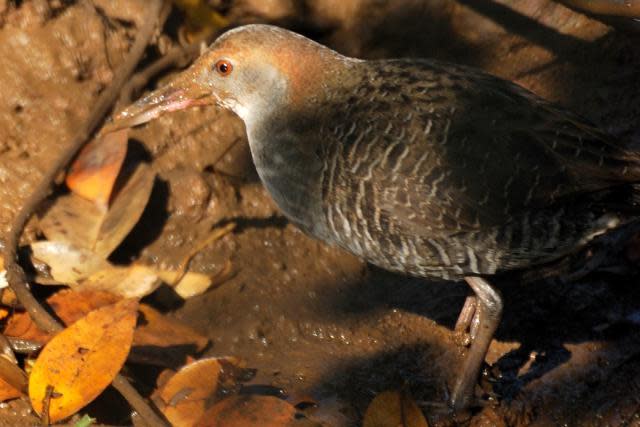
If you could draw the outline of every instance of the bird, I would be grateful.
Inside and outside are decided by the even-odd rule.
[[[230,29],[213,42],[192,65],[163,86],[115,114],[104,132],[143,124],[162,114],[192,106],[213,104],[233,111],[244,123],[254,164],[260,179],[279,208],[290,221],[312,237],[344,249],[383,269],[430,280],[465,281],[473,291],[465,303],[458,323],[471,331],[471,343],[445,405],[454,414],[465,412],[476,404],[475,389],[486,354],[502,316],[504,298],[492,283],[499,274],[530,269],[557,261],[586,247],[594,238],[633,221],[638,212],[640,173],[639,155],[587,120],[511,82],[470,67],[429,59],[412,58],[369,60],[348,57],[290,30],[263,24],[253,24]]]

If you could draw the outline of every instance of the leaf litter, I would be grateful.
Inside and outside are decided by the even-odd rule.
[[[122,242],[139,220],[149,200],[155,179],[155,173],[147,164],[139,164],[125,177],[122,172],[127,146],[127,131],[120,131],[95,139],[81,151],[69,171],[65,181],[71,192],[55,199],[40,219],[40,228],[47,239],[31,244],[31,256],[37,271],[35,283],[64,285],[71,288],[57,291],[47,298],[49,306],[68,328],[54,335],[41,331],[23,310],[3,310],[7,318],[3,332],[5,336],[44,346],[33,364],[28,377],[28,395],[34,409],[46,423],[60,421],[76,413],[103,392],[127,361],[177,369],[207,347],[209,340],[180,322],[167,317],[147,304],[139,304],[139,299],[151,293],[162,283],[172,285],[179,296],[187,298],[203,293],[215,282],[221,282],[229,276],[231,269],[230,261],[214,277],[187,271],[190,259],[207,245],[219,239],[233,230],[234,223],[215,229],[184,257],[176,271],[167,270],[139,264],[124,266],[110,264],[108,257]],[[8,362],[0,359],[0,401],[21,397],[27,394],[27,376],[14,362]],[[9,371],[1,369],[7,363],[14,363]],[[4,277],[3,265],[0,259],[0,277]]]

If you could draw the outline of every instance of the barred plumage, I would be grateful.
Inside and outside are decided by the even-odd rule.
[[[544,264],[578,250],[596,236],[633,219],[639,213],[637,185],[640,180],[639,156],[584,120],[541,99],[521,87],[470,68],[429,60],[415,59],[368,61],[348,58],[294,33],[266,25],[251,25],[227,32],[189,69],[168,86],[136,103],[117,117],[114,127],[141,123],[167,111],[214,102],[237,113],[245,122],[253,159],[261,179],[283,212],[306,232],[326,242],[336,244],[383,268],[425,277],[467,281],[478,299],[476,332],[461,374],[454,385],[449,404],[456,411],[469,407],[481,365],[502,313],[501,296],[485,279],[492,274]],[[222,60],[232,63],[232,74],[217,75],[214,64]]]

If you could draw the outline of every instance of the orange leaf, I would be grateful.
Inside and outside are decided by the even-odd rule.
[[[73,414],[96,398],[111,382],[124,363],[131,347],[137,315],[137,300],[124,300],[115,304],[95,310],[55,336],[43,349],[33,366],[29,381],[29,396],[34,410],[39,414],[43,414],[43,406],[48,386],[53,386],[54,394],[50,401],[49,410],[50,421],[55,422]]]
[[[107,206],[116,180],[127,152],[127,128],[119,131],[108,133],[92,141],[83,148],[73,163],[66,178],[67,186],[75,193],[102,206]]]
[[[0,402],[3,402],[23,396],[23,393],[0,378]]]
[[[144,315],[134,335],[133,349],[130,356],[132,361],[160,366],[171,367],[179,366],[185,363],[186,355],[197,353],[203,350],[209,342],[207,338],[175,319],[168,318],[146,304],[140,304],[139,311]]]
[[[279,427],[292,426],[296,424],[296,409],[291,405],[285,401],[272,396],[250,395],[236,395],[223,400],[214,405],[201,417],[196,426],[199,427]]]
[[[4,329],[3,334],[10,337],[14,337],[43,344],[50,340],[51,336],[37,327],[27,312],[16,312],[10,316]]]
[[[220,383],[220,378],[225,372],[225,367],[233,369],[233,365],[238,363],[234,358],[209,358],[196,361],[182,368],[166,382],[157,395],[161,401],[159,405],[162,411],[174,427],[191,427],[200,419],[211,402],[215,399]]]
[[[84,316],[91,311],[106,305],[112,304],[119,300],[120,298],[110,293],[101,291],[76,291],[69,289],[64,289],[50,296],[47,301],[58,317],[67,325],[69,325]],[[3,332],[7,336],[33,341],[40,343],[45,343],[52,339],[50,335],[38,328],[26,312],[15,312],[10,316]]]
[[[70,325],[86,315],[88,313],[102,307],[114,304],[122,298],[111,293],[103,291],[99,291],[83,290],[77,291],[69,289],[63,289],[50,296],[47,301],[58,317],[63,321],[65,325]]]
[[[404,391],[386,391],[375,397],[367,409],[364,416],[363,427],[386,427],[390,426],[399,427],[428,427],[428,424],[422,412],[410,395]]]

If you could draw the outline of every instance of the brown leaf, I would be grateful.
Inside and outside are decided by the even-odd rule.
[[[71,191],[86,199],[94,202],[102,206],[107,206],[116,180],[127,152],[127,138],[128,128],[105,134],[93,140],[82,149],[73,163],[66,177],[66,182]]]
[[[137,300],[124,300],[115,304],[95,310],[55,336],[43,349],[32,368],[29,380],[29,396],[34,410],[39,414],[43,414],[43,404],[48,386],[53,386],[54,396],[50,401],[49,410],[50,421],[54,422],[65,418],[75,413],[94,399],[109,385],[124,363],[132,343],[137,314]]]
[[[209,342],[207,338],[196,332],[176,319],[170,319],[146,304],[141,304],[139,310],[143,316],[141,321],[135,332],[132,351],[130,357],[132,361],[160,366],[169,367],[182,366],[185,362],[187,355],[197,353],[203,350]]]
[[[220,401],[208,410],[204,414],[195,425],[200,427],[291,427],[300,424],[310,425],[296,418],[296,410],[292,405],[285,401],[272,396],[250,395],[236,395]]]
[[[21,397],[24,395],[20,390],[12,386],[6,382],[0,377],[0,402],[5,402],[5,401]]]
[[[196,361],[182,368],[166,382],[162,388],[158,391],[156,399],[162,411],[174,427],[191,427],[197,422],[215,399],[220,385],[220,378],[225,372],[225,367],[228,369],[238,362],[232,358],[209,358]]]
[[[106,212],[105,208],[97,205],[92,202],[74,194],[68,194],[56,198],[54,202],[40,219],[39,226],[46,238],[51,241],[66,243],[78,248],[89,249],[92,247],[97,238],[99,230]]]
[[[403,391],[386,391],[376,396],[367,409],[364,418],[363,427],[428,427],[428,424],[422,412],[415,402],[407,392]]]
[[[139,164],[124,186],[114,198],[110,208],[102,207],[75,194],[71,194],[59,197],[40,220],[40,227],[48,240],[62,244],[66,244],[77,250],[87,250],[93,253],[93,258],[100,260],[106,259],[111,253],[124,239],[139,220],[149,199],[152,190],[155,174],[147,164]]]
[[[121,299],[121,298],[109,292],[99,291],[63,289],[50,296],[47,301],[56,314],[67,326],[72,324],[92,311],[102,307],[114,304]]]
[[[95,253],[105,258],[109,256],[120,244],[139,220],[148,202],[156,175],[148,164],[139,164],[124,186],[118,193],[102,222],[96,242],[92,248]]]
[[[15,312],[10,316],[4,329],[3,334],[9,337],[18,338],[43,344],[50,340],[51,336],[37,327],[27,312]]]

